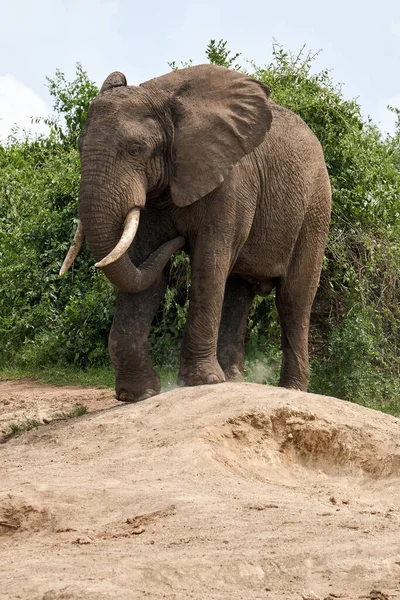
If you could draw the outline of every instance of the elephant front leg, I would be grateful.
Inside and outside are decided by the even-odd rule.
[[[242,278],[236,276],[228,277],[226,284],[224,300],[218,340],[218,360],[224,372],[226,380],[231,381],[243,381],[244,367],[244,344],[248,313],[255,295],[252,286]]]
[[[191,286],[188,319],[182,344],[178,384],[184,386],[219,383],[225,381],[224,373],[217,359],[217,348],[218,332],[221,316],[225,285],[230,266],[230,256],[224,256],[211,247],[209,241],[202,243],[198,242],[192,257]],[[206,248],[208,251],[202,252],[202,248]]]
[[[160,378],[153,368],[148,349],[148,336],[155,313],[164,295],[168,276],[164,272],[157,282],[144,292],[133,294],[118,292],[115,315],[109,337],[109,350],[116,374],[116,396],[120,401],[133,402],[142,400],[159,393],[161,389]]]

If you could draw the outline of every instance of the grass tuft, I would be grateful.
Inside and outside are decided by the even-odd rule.
[[[88,407],[85,405],[80,404],[76,404],[70,411],[56,413],[55,418],[64,419],[69,419],[79,417],[84,415],[88,413]]]

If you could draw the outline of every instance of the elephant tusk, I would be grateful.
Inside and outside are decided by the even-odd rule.
[[[85,236],[81,222],[79,222],[77,229],[70,247],[58,275],[63,276],[73,263],[81,248],[83,244]]]
[[[133,241],[139,225],[140,209],[138,208],[133,208],[127,215],[125,223],[124,230],[118,243],[112,251],[103,259],[95,264],[96,267],[102,268],[116,261],[126,252]]]

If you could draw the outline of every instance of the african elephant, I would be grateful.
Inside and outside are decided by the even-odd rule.
[[[88,117],[80,139],[81,181],[79,205],[80,225],[62,269],[62,274],[73,261],[85,237],[98,265],[118,290],[116,310],[109,338],[109,350],[116,373],[116,396],[123,401],[138,401],[160,392],[160,381],[151,363],[146,344],[151,324],[166,287],[169,258],[184,245],[191,262],[190,308],[182,345],[178,382],[184,386],[243,379],[244,341],[247,315],[255,294],[266,294],[276,287],[276,302],[281,324],[283,358],[279,385],[306,391],[309,374],[308,341],[310,313],[319,280],[330,217],[331,190],[322,150],[314,134],[298,116],[270,100],[268,87],[244,74],[214,65],[200,65],[171,72],[137,86],[128,86],[125,76],[117,71],[108,76],[89,110]]]

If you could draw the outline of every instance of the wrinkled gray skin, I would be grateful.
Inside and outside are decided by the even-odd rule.
[[[160,393],[160,379],[152,367],[147,348],[149,328],[166,288],[169,256],[186,242],[192,268],[189,315],[182,346],[178,381],[184,386],[243,379],[244,339],[247,315],[255,294],[267,294],[276,286],[276,301],[281,323],[283,357],[280,386],[306,390],[309,375],[308,338],[310,311],[318,284],[330,217],[330,187],[321,147],[313,133],[299,117],[271,101],[267,87],[239,73],[212,65],[202,65],[173,72],[145,83],[139,87],[127,86],[124,74],[112,73],[91,105],[80,143],[81,181],[79,212],[88,245],[97,260],[101,260],[118,242],[126,214],[134,207],[142,207],[139,229],[128,253],[102,270],[119,289],[116,311],[109,339],[110,354],[116,371],[116,395],[122,401],[135,401]]]

